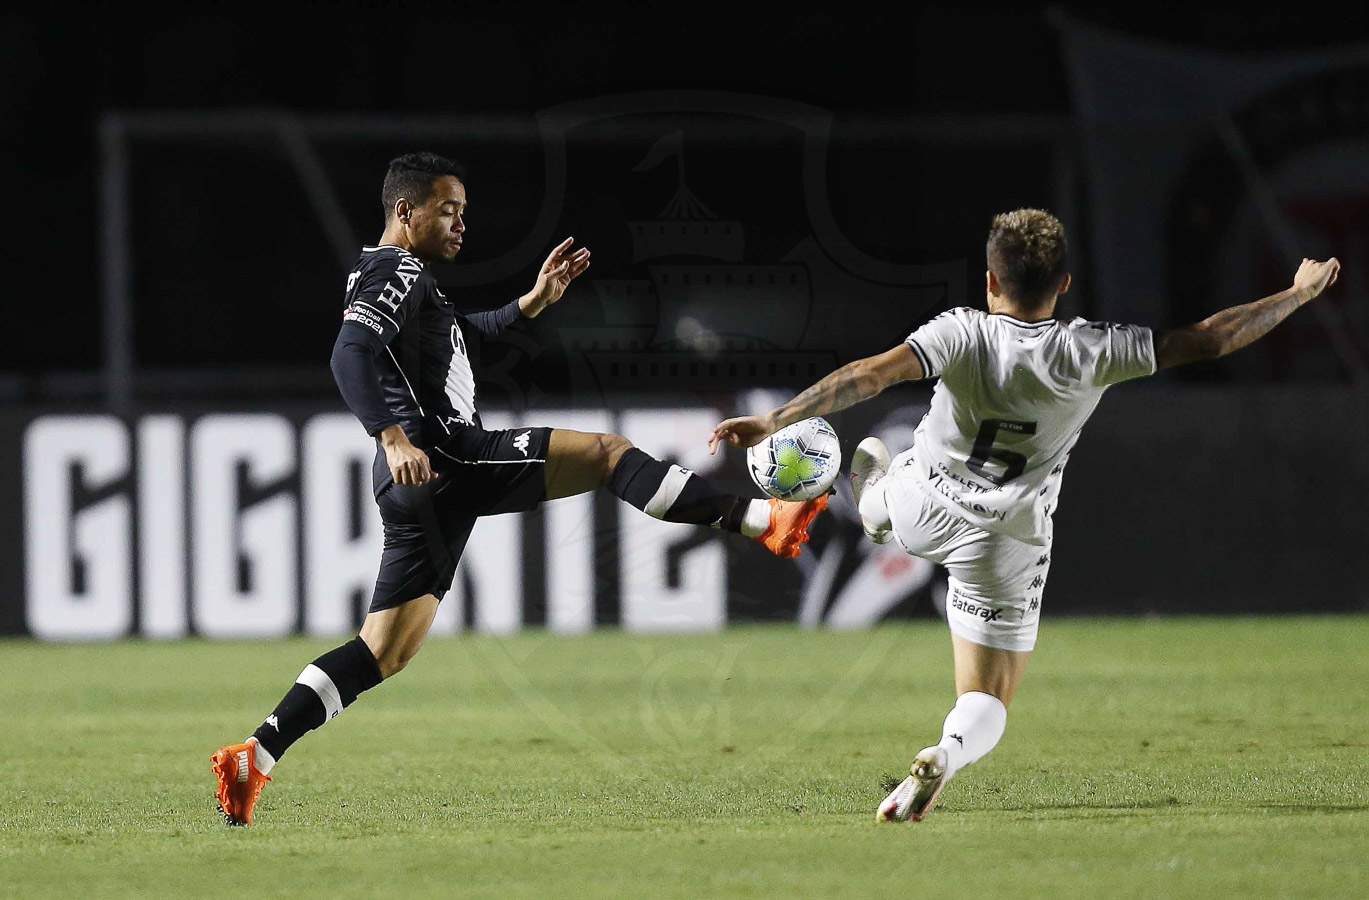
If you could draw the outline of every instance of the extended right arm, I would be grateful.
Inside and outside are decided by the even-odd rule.
[[[1296,274],[1292,288],[1253,302],[1223,310],[1200,322],[1164,333],[1155,340],[1156,370],[1186,363],[1219,358],[1248,345],[1266,334],[1299,307],[1313,299],[1337,279],[1339,261],[1333,257],[1324,263],[1305,258]]]
[[[778,408],[760,416],[735,417],[720,423],[709,438],[710,453],[715,453],[718,446],[725,442],[737,447],[750,447],[780,428],[811,416],[821,416],[842,410],[876,395],[891,385],[908,380],[918,380],[926,375],[918,355],[907,342],[884,353],[854,361],[831,373],[809,388]]]
[[[367,328],[344,321],[334,347],[330,363],[335,380],[346,405],[360,421],[367,432],[379,440],[384,448],[392,476],[396,483],[411,485],[422,484],[432,477],[426,453],[411,444],[396,418],[385,403],[375,358],[385,345]]]

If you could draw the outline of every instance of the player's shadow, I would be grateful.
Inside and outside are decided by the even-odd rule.
[[[1308,804],[1284,803],[1282,804],[1260,804],[1249,808],[1266,810],[1283,814],[1308,814],[1317,813],[1321,814],[1354,813],[1369,810],[1369,803],[1349,804]]]
[[[1038,818],[1065,819],[1079,818],[1096,819],[1119,819],[1140,817],[1158,810],[1183,810],[1187,805],[1173,796],[1156,800],[1143,800],[1107,803],[1015,803],[999,805],[991,804],[964,808],[964,812],[984,810],[1026,814],[1019,818]]]
[[[1169,810],[1182,815],[1197,812],[1212,812],[1211,805],[1198,803],[1190,804],[1173,797],[1163,799],[1112,803],[1025,803],[996,806],[992,805],[959,807],[944,803],[938,811],[942,813],[1002,812],[1022,814],[1016,817],[1021,820],[1047,818],[1054,820],[1087,819],[1092,820],[1117,820],[1148,817],[1161,810]],[[1256,810],[1298,815],[1359,813],[1369,809],[1369,804],[1275,804],[1263,803],[1246,805],[1221,810],[1224,815]]]

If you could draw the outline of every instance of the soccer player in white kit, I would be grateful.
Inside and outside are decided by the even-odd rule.
[[[1303,260],[1289,289],[1156,336],[1147,327],[1052,318],[1058,297],[1069,288],[1064,227],[1054,216],[1042,210],[1022,209],[994,217],[987,244],[987,312],[962,307],[939,314],[890,351],[846,365],[769,414],[728,419],[716,427],[708,443],[748,447],[794,421],[839,411],[907,379],[939,378],[930,409],[917,429],[912,447],[893,458],[878,437],[862,440],[851,460],[852,484],[866,534],[879,543],[894,539],[909,553],[945,566],[949,573],[946,615],[952,638],[957,702],[944,720],[941,741],[916,753],[909,775],[876,809],[879,821],[920,821],[931,809],[941,789],[958,770],[988,754],[1005,731],[1007,711],[1034,646],[1051,557],[1052,519],[1070,452],[1107,386],[1175,365],[1223,356],[1256,340],[1336,280],[1339,262]]]

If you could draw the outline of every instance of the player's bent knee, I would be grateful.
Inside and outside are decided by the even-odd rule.
[[[627,438],[617,434],[599,434],[598,439],[598,452],[603,465],[603,476],[606,480],[626,452],[631,449],[633,445]]]
[[[369,614],[361,627],[360,636],[370,650],[375,659],[382,678],[388,678],[403,669],[422,646],[439,601],[434,595],[429,594],[402,605]]]
[[[387,679],[405,668],[421,647],[421,641],[409,644],[402,642],[383,645],[375,655],[379,670],[383,679]]]

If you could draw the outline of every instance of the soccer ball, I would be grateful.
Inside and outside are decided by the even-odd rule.
[[[820,417],[812,417],[784,427],[747,450],[748,470],[755,484],[764,492],[779,499],[790,501],[809,500],[828,493],[839,473],[841,454],[838,438],[829,423]]]

